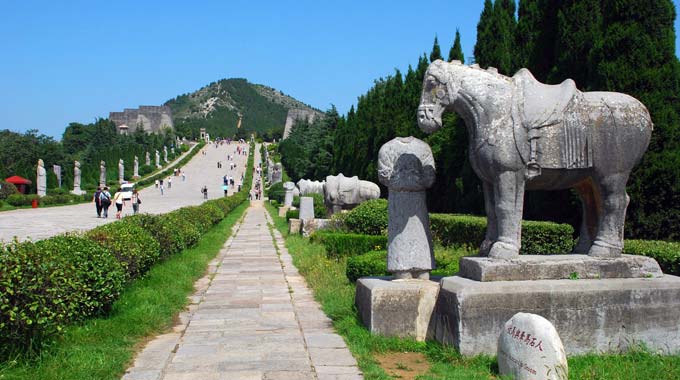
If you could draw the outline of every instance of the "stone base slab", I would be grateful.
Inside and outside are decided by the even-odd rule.
[[[388,277],[368,277],[357,280],[355,302],[364,325],[373,333],[386,336],[411,337],[423,342],[426,338],[431,316],[439,291],[439,286],[438,282],[427,280],[393,280]]]
[[[680,277],[665,275],[660,278],[638,279],[568,280],[510,281],[480,282],[456,276],[442,278],[441,288],[428,333],[428,339],[435,339],[441,343],[455,346],[463,355],[496,354],[497,344],[504,323],[518,312],[538,314],[549,320],[557,330],[568,354],[582,354],[590,352],[617,352],[641,343],[654,352],[680,353]]]
[[[653,258],[633,255],[623,255],[617,258],[595,258],[587,255],[572,254],[568,255],[521,255],[516,258],[507,260],[492,259],[485,257],[461,257],[459,276],[477,281],[514,281],[537,280],[577,279],[641,278],[656,278],[664,276],[658,264]]]
[[[304,237],[308,237],[316,231],[322,229],[327,228],[330,223],[330,219],[302,219],[302,233]]]
[[[280,206],[278,210],[278,216],[281,217],[285,217],[287,212],[290,208],[289,206]]]
[[[290,235],[297,234],[295,235],[300,234],[301,226],[301,220],[292,218],[290,219],[289,220],[289,233]]]

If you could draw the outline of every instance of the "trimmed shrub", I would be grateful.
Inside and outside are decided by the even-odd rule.
[[[384,199],[377,199],[367,201],[359,205],[355,208],[347,213],[347,215],[344,219],[345,224],[350,231],[358,234],[377,235],[386,235],[388,223],[388,202]]]
[[[283,204],[285,196],[285,190],[283,187],[283,182],[279,182],[270,186],[267,191],[267,194],[270,200],[275,200],[279,204]]]
[[[330,232],[321,230],[314,233],[311,238],[312,241],[324,245],[328,256],[333,257],[350,256],[359,255],[371,251],[384,249],[387,245],[387,237],[379,235],[365,235],[348,233]]]
[[[521,254],[562,254],[571,252],[574,244],[573,236],[574,232],[573,227],[567,224],[560,224],[548,222],[528,221],[522,221],[522,241]],[[433,239],[445,246],[460,245],[465,245],[478,247],[484,239],[486,228],[486,218],[477,216],[445,214],[430,214],[430,223]]]
[[[0,248],[0,329],[0,352],[15,349],[29,351],[37,351],[48,337],[61,331],[76,316],[86,298],[86,286],[79,280],[75,266],[65,258],[40,251],[32,242],[17,243],[16,241]]]
[[[320,218],[324,219],[328,217],[328,210],[325,204],[324,195],[313,193],[315,194],[311,194],[305,195],[313,198],[314,212],[315,218]]]
[[[291,219],[299,219],[299,210],[288,210],[286,213],[286,221],[288,221]]]
[[[160,249],[160,257],[166,257],[175,254],[188,247],[184,234],[185,233],[181,227],[170,218],[163,215],[138,214],[124,218],[126,222],[135,224],[141,227],[149,233],[159,245]]]
[[[20,194],[18,190],[14,184],[3,181],[0,181],[0,200],[6,199],[9,196],[15,194]]]
[[[98,227],[86,233],[86,237],[98,243],[110,251],[122,265],[125,270],[128,280],[133,280],[143,275],[159,257],[160,248],[159,244],[151,235],[151,234],[138,225],[127,221],[123,220]]]
[[[390,274],[387,270],[387,251],[383,250],[378,251],[372,251],[360,255],[349,257],[347,261],[346,272],[346,277],[352,282],[356,282],[360,277],[377,276],[389,276]]]
[[[163,220],[177,230],[179,235],[182,236],[183,247],[190,247],[196,244],[200,238],[201,234],[199,227],[193,224],[192,221],[188,220],[177,212],[173,212],[162,215]]]
[[[84,298],[81,302],[76,319],[81,319],[104,312],[109,311],[112,304],[119,296],[125,281],[125,274],[122,266],[107,250],[98,244],[81,236],[70,234],[58,236],[35,243],[35,247],[44,255],[57,256],[64,259],[74,268],[78,278],[84,285]]]
[[[8,204],[16,207],[25,206],[30,206],[33,200],[39,198],[37,194],[30,194],[26,195],[22,194],[13,194],[8,196],[6,200]]]
[[[647,240],[625,240],[623,254],[641,255],[654,258],[659,264],[663,272],[671,275],[680,276],[680,242],[651,241]]]

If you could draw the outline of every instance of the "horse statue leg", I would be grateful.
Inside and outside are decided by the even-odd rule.
[[[602,257],[620,257],[623,247],[623,233],[625,213],[629,200],[626,190],[626,183],[630,172],[623,173],[609,174],[596,179],[598,182],[601,195],[602,215],[599,221],[598,232],[592,246],[589,251],[589,256]]]
[[[582,206],[582,221],[580,229],[578,242],[571,253],[578,254],[587,254],[589,251],[597,234],[599,221],[602,211],[601,200],[596,193],[592,179],[590,177],[575,185],[574,190],[578,193]]]
[[[479,256],[488,256],[492,245],[498,239],[497,221],[495,209],[495,199],[494,195],[493,184],[482,180],[485,205],[485,209],[487,217],[487,226],[484,240],[481,244],[479,250]]]
[[[524,173],[521,169],[520,171],[503,171],[496,176],[493,186],[494,193],[497,233],[498,235],[489,252],[489,257],[499,259],[509,259],[519,256],[521,229],[525,182]]]

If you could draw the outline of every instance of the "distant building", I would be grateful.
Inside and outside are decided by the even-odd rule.
[[[164,128],[174,129],[174,125],[172,119],[172,112],[168,106],[140,106],[139,109],[126,109],[122,112],[110,112],[109,118],[116,126],[119,134],[132,134],[139,128],[148,133],[158,133]]]
[[[323,115],[317,111],[306,109],[289,109],[287,115],[286,121],[285,123],[283,136],[282,140],[288,137],[294,123],[299,120],[303,120],[312,123],[317,118]]]

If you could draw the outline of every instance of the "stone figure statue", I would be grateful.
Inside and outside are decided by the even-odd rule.
[[[284,200],[284,206],[289,207],[291,207],[293,202],[295,185],[293,182],[286,182],[282,185],[285,191]]]
[[[163,149],[164,158],[164,162],[167,163],[168,161],[168,151],[167,146],[164,146]]]
[[[149,166],[150,164],[151,166],[150,153],[148,151],[145,154],[145,165]]]
[[[139,178],[139,161],[138,156],[134,156],[133,174],[133,178]]]
[[[81,165],[79,161],[74,161],[74,187],[72,191],[70,192],[73,194],[80,195],[84,193],[81,188],[81,171],[80,167]]]
[[[175,153],[175,148],[173,147],[171,147],[171,153],[174,157]]]
[[[433,247],[426,201],[426,191],[435,181],[435,167],[434,160],[430,147],[424,142],[413,137],[397,137],[383,145],[379,151],[378,166],[378,174],[380,182],[388,187],[388,246],[387,269],[398,279],[416,278],[421,279],[429,279],[429,273],[435,266]]]
[[[46,172],[43,160],[39,159],[38,161],[36,177],[37,193],[38,196],[45,196],[47,187],[46,182]]]
[[[323,195],[323,189],[324,181],[315,181],[302,179],[297,182],[297,186],[299,189],[301,197],[302,196],[310,194],[319,194]]]
[[[282,167],[281,163],[276,163],[273,170],[272,175],[271,184],[273,184],[278,183],[282,181]]]
[[[351,209],[364,202],[371,199],[376,199],[380,197],[380,191],[379,186],[369,181],[359,180],[358,176],[346,177],[341,173],[336,176],[327,176],[323,187],[326,206],[330,209],[332,213],[336,213],[343,209],[346,210]]]
[[[572,188],[579,194],[583,207],[583,220],[578,244],[574,251],[597,257],[619,257],[622,251],[625,212],[629,200],[625,187],[631,170],[641,159],[648,146],[653,126],[649,113],[641,102],[625,94],[608,92],[580,92],[571,79],[556,85],[546,85],[536,81],[528,70],[522,68],[512,78],[501,75],[494,69],[483,70],[476,66],[466,66],[457,61],[449,63],[437,59],[427,68],[417,117],[420,128],[430,134],[443,126],[441,118],[444,111],[454,111],[463,117],[470,136],[470,160],[473,168],[482,181],[488,221],[486,235],[479,252],[492,258],[513,258],[519,254],[524,190],[544,189],[549,190]]]
[[[155,164],[156,168],[160,168],[161,167],[160,162],[160,154],[158,150],[156,150],[155,153]]]
[[[106,164],[104,160],[100,161],[100,179],[99,183],[101,187],[106,186]]]
[[[124,181],[124,161],[123,159],[119,159],[118,167],[119,173],[119,183],[123,183]]]

